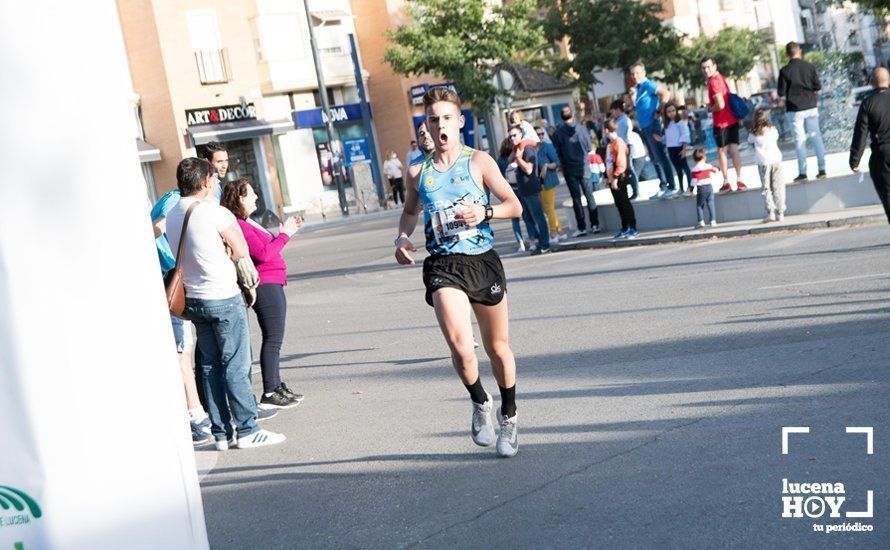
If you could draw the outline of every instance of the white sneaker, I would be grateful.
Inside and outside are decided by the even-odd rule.
[[[492,423],[490,414],[493,407],[493,400],[492,395],[486,392],[486,402],[482,404],[472,403],[472,409],[471,432],[473,441],[476,445],[486,447],[492,445],[495,440],[494,428]]]
[[[497,442],[497,453],[500,458],[509,458],[515,456],[518,452],[519,448],[518,439],[518,430],[517,421],[518,413],[509,418],[504,418],[501,412],[500,408],[498,408],[497,414],[500,425],[500,432]]]
[[[696,228],[704,228],[706,225],[704,221],[699,221],[697,225],[696,224]]]
[[[557,235],[557,239],[560,243],[561,242],[568,240],[568,235],[564,233],[563,234],[559,234]]]
[[[536,251],[537,250],[537,246],[535,244],[531,244],[528,248],[527,250],[532,253]]]
[[[237,435],[233,434],[231,438],[215,441],[215,447],[217,451],[227,451],[231,447],[237,446]]]
[[[716,227],[717,225],[717,224],[716,220],[711,220],[710,225],[712,227]]]
[[[576,238],[587,235],[587,231],[585,230],[577,230],[573,232],[572,237],[572,238]]]
[[[237,444],[238,448],[241,449],[252,448],[277,444],[285,441],[287,437],[283,434],[275,433],[261,428],[260,430],[238,439]]]
[[[591,228],[590,232],[593,234],[595,234],[600,233],[600,229],[598,225],[593,225]]]
[[[775,214],[771,212],[763,219],[763,223],[768,223],[775,222],[776,218]]]
[[[520,241],[518,245],[518,247],[517,252],[520,253],[525,252],[526,249],[524,241]]]

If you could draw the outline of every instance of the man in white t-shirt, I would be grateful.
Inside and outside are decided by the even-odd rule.
[[[185,315],[195,324],[200,355],[197,367],[201,369],[212,433],[218,450],[227,450],[231,444],[245,449],[283,442],[286,436],[260,429],[256,422],[257,408],[250,382],[250,349],[249,330],[245,302],[238,284],[239,276],[244,280],[249,260],[249,250],[234,215],[207,197],[215,190],[212,165],[204,159],[188,158],[181,161],[177,169],[177,183],[181,197],[178,203],[167,215],[167,235],[171,248],[177,254],[186,215],[190,211],[182,256],[179,260],[186,297]],[[226,249],[226,244],[231,250],[231,256]]]

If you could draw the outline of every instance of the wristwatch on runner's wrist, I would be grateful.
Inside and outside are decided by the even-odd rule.
[[[485,210],[484,221],[488,221],[492,219],[493,217],[493,207],[490,205],[486,205],[484,206]]]

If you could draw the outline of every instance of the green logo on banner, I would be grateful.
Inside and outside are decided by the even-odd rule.
[[[25,493],[12,487],[0,485],[0,528],[25,524],[30,523],[31,519],[39,519],[43,514],[41,509],[35,500]]]

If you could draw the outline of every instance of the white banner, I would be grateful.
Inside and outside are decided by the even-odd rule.
[[[115,2],[62,2],[58,1],[0,2],[0,97],[4,106],[0,130],[0,427],[0,549],[88,548],[92,549],[207,548],[207,539],[181,380],[148,215],[146,195],[134,141],[132,91]]]

